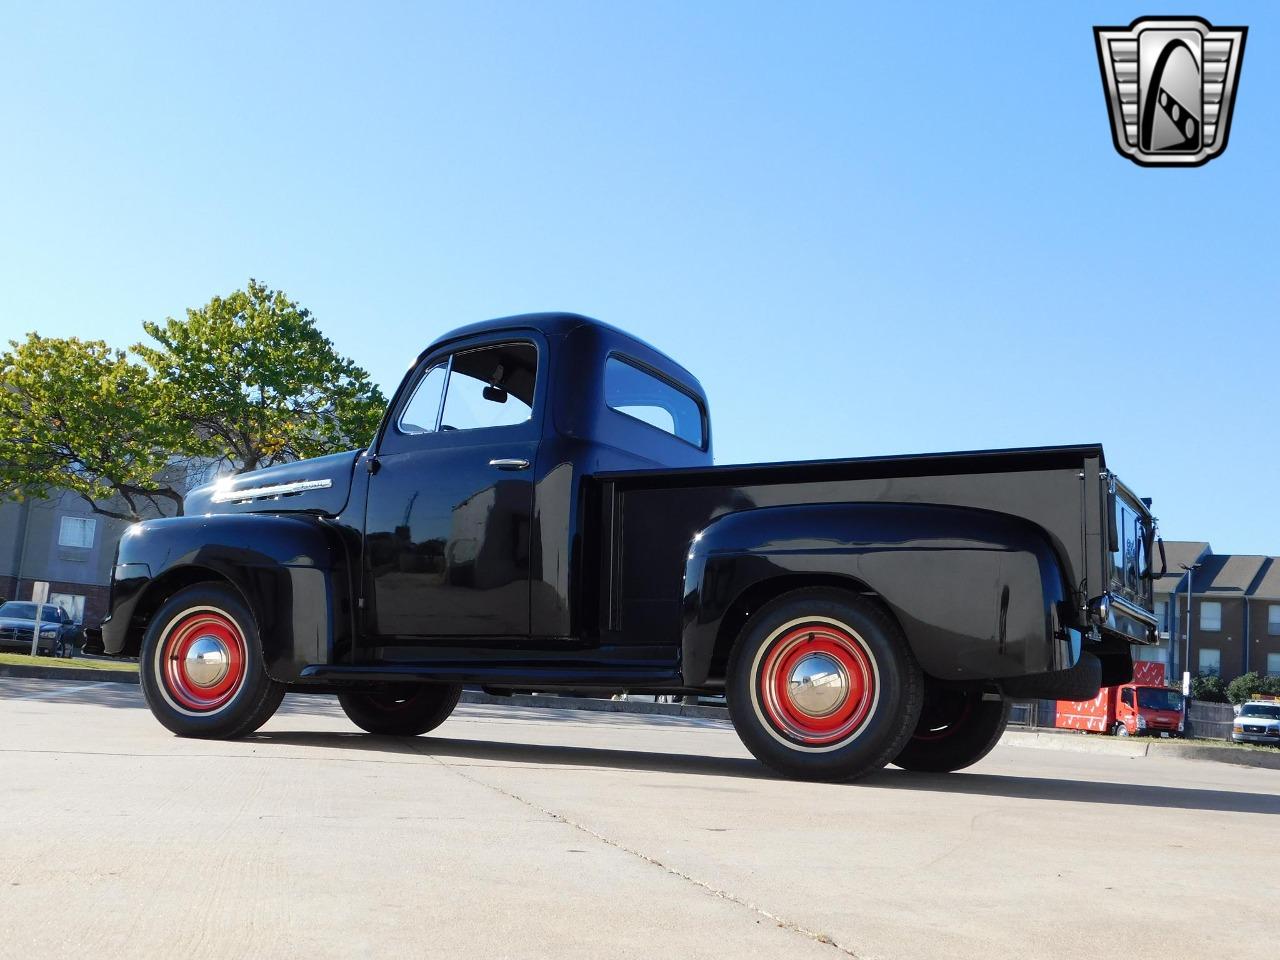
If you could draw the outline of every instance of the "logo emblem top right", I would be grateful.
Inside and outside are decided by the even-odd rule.
[[[1200,166],[1222,153],[1227,144],[1236,89],[1247,31],[1247,27],[1215,27],[1203,19],[1151,17],[1137,19],[1128,27],[1094,27],[1099,63],[1107,99],[1115,148],[1124,156],[1143,166]]]

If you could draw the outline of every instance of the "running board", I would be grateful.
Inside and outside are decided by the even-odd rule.
[[[587,667],[575,668],[564,665],[545,667],[513,667],[509,665],[403,663],[363,665],[308,665],[299,674],[299,681],[380,681],[384,682],[429,681],[475,684],[484,686],[523,689],[561,688],[587,686],[626,689],[637,687],[682,687],[680,675],[669,670],[657,670],[650,666],[637,669]]]

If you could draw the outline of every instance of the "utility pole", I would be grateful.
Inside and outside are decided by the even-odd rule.
[[[1191,634],[1192,600],[1192,584],[1193,572],[1202,564],[1194,563],[1192,564],[1180,564],[1181,569],[1186,570],[1187,588],[1186,616],[1184,634],[1184,655],[1183,688],[1184,698],[1190,695],[1190,656]]]

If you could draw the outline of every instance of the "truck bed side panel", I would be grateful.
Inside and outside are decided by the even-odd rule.
[[[990,511],[1023,518],[1040,529],[1059,559],[1069,591],[1067,609],[1078,612],[1088,594],[1085,469],[1096,477],[1102,453],[1097,447],[1030,451],[1022,455],[965,455],[700,470],[607,475],[601,479],[612,493],[601,507],[610,515],[601,522],[602,584],[600,595],[602,623],[612,642],[644,644],[679,635],[685,561],[693,536],[717,518],[736,511],[788,505],[859,503],[928,504]]]

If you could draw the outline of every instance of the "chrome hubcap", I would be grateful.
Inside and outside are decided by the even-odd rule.
[[[813,653],[798,660],[788,676],[787,688],[788,696],[795,708],[810,717],[823,717],[835,712],[843,705],[849,694],[849,678],[842,664],[834,658],[824,653]]]
[[[230,658],[228,649],[220,639],[213,636],[205,635],[196,639],[189,647],[183,665],[183,670],[190,682],[201,687],[207,687],[215,685],[225,677],[229,668]]]

